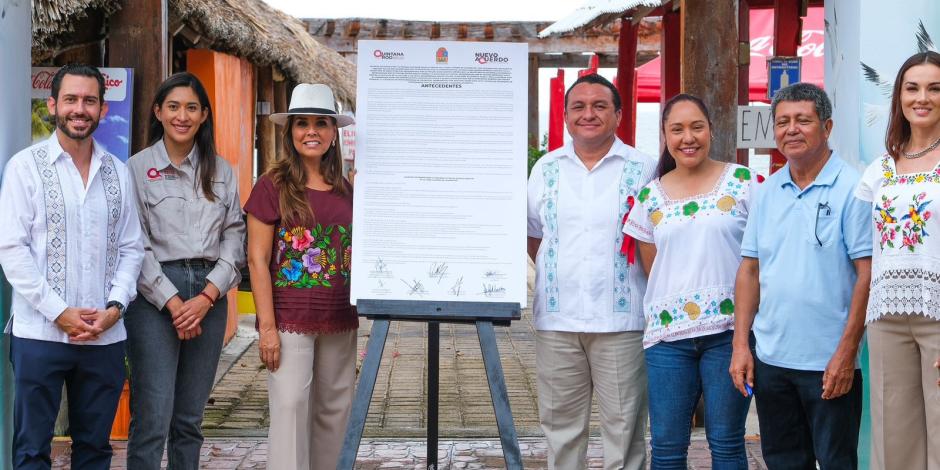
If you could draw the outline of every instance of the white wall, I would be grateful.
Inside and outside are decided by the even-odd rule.
[[[30,144],[30,121],[31,9],[31,0],[0,0],[0,62],[3,66],[3,71],[0,75],[0,101],[3,105],[3,110],[0,114],[0,178],[7,161],[12,155]],[[0,362],[0,470],[10,469],[11,459],[10,452],[12,444],[12,373],[7,360]],[[9,317],[10,289],[2,275],[0,275],[0,324],[5,325]],[[9,352],[9,336],[4,334],[0,340],[0,350]]]
[[[940,3],[935,0],[894,0],[889,6],[882,0],[831,0],[826,2],[826,87],[834,101],[834,132],[829,142],[847,160],[863,166],[884,153],[884,140],[892,87],[899,67],[909,56],[919,51],[916,35],[921,22],[934,41],[940,46]],[[880,84],[869,80],[862,72],[862,62],[877,73]]]

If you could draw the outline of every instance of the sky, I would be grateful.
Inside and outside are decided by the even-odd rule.
[[[335,1],[285,0],[264,0],[266,3],[298,18],[342,18],[353,17],[432,21],[555,21],[565,16],[583,4],[586,0],[474,0],[470,1],[384,0],[343,0]]]

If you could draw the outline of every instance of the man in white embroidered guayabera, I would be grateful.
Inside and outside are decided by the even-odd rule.
[[[104,78],[96,68],[83,65],[66,65],[55,74],[47,106],[57,128],[51,137],[14,155],[5,168],[0,198],[0,264],[13,289],[12,318],[5,331],[12,334],[10,355],[14,373],[14,428],[12,462],[15,469],[49,469],[51,441],[64,383],[68,392],[72,469],[109,469],[112,453],[108,438],[125,377],[123,309],[136,296],[136,284],[143,256],[140,225],[127,168],[90,136],[106,113]]]
[[[598,395],[605,469],[645,469],[647,405],[647,380],[642,343],[644,320],[642,305],[647,280],[638,265],[630,265],[620,251],[623,240],[622,226],[636,193],[650,181],[655,170],[655,160],[620,141],[615,134],[622,113],[618,90],[606,79],[593,74],[579,78],[565,94],[565,120],[572,142],[543,156],[533,167],[528,186],[528,254],[537,264],[534,309],[536,328],[536,357],[540,420],[549,448],[549,468],[566,470],[586,468],[586,450],[593,392]]]

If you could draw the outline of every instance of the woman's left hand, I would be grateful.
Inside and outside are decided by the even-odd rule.
[[[205,316],[211,307],[210,301],[200,294],[184,302],[180,310],[179,315],[174,318],[174,327],[180,330],[190,330],[199,325],[201,321]]]

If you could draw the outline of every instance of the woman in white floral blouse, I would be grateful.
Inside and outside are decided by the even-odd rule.
[[[662,128],[665,139],[665,149],[660,159],[656,178],[639,192],[624,227],[624,233],[638,242],[640,260],[649,278],[644,300],[646,323],[643,340],[648,374],[652,470],[686,468],[693,412],[700,397],[704,396],[706,434],[714,468],[747,470],[744,441],[745,422],[750,399],[739,394],[726,371],[731,360],[734,319],[734,292],[735,276],[741,260],[741,243],[757,174],[745,167],[712,159],[710,153],[712,125],[705,104],[694,95],[680,94],[666,102],[662,115]]]
[[[937,385],[936,361],[940,354],[940,225],[937,212],[940,207],[940,54],[933,51],[915,54],[900,67],[894,86],[886,142],[887,153],[873,161],[860,181],[856,196],[872,203],[874,245],[871,290],[866,318],[871,365],[872,468],[920,470],[940,468],[940,390]]]

